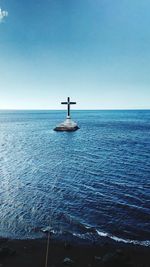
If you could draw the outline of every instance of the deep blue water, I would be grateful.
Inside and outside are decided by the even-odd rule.
[[[61,111],[0,111],[0,236],[6,236],[14,238],[37,238],[43,236],[42,231],[50,225],[55,235],[64,236],[75,236],[85,240],[100,240],[102,236],[108,236],[115,240],[150,245],[150,111],[74,111],[72,115],[74,120],[78,122],[80,130],[73,132],[56,132],[52,129],[65,118],[65,112]]]

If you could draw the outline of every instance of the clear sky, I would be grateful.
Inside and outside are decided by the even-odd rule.
[[[150,0],[18,0],[0,0],[0,109],[61,109],[60,101],[64,101],[69,95],[73,101],[77,101],[76,109],[111,109],[150,108]]]

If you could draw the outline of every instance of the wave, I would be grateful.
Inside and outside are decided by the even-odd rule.
[[[41,232],[46,233],[50,232],[50,234],[59,236],[68,234],[80,238],[78,239],[82,239],[86,240],[90,238],[92,240],[95,235],[106,238],[108,238],[117,242],[121,242],[127,244],[139,245],[140,246],[150,247],[150,240],[141,240],[143,241],[137,240],[127,239],[115,236],[116,235],[109,234],[109,233],[98,230],[96,228],[85,225],[82,225],[82,227],[83,233],[73,232],[73,233],[70,231],[63,231],[54,229],[50,226],[48,226],[41,228],[40,229]]]
[[[136,240],[121,238],[114,235],[109,234],[109,233],[98,230],[96,228],[84,225],[84,226],[87,230],[88,233],[96,233],[99,235],[97,236],[105,237],[109,238],[117,242],[122,242],[127,244],[131,244],[143,246],[150,247],[150,240]]]
[[[127,244],[131,244],[143,246],[150,247],[150,240],[146,240],[142,241],[136,240],[126,239],[115,236],[112,235],[105,232],[102,232],[98,230],[96,230],[97,234],[102,237],[107,237],[117,242],[122,242]]]
[[[111,234],[104,232],[96,230],[97,234],[101,237],[105,237],[115,241],[118,242],[124,243],[127,244],[139,245],[140,246],[150,247],[150,240],[143,240],[145,241],[136,240],[126,239],[111,235]],[[87,238],[86,234],[82,233],[84,234],[77,233],[73,233],[73,236],[75,236],[79,238],[84,239],[86,240]]]

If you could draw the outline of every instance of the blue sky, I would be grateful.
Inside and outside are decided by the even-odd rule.
[[[150,17],[149,13],[150,7],[150,0],[144,0],[41,0],[0,0],[0,108],[13,109],[58,109],[62,108],[59,102],[65,100],[69,95],[73,101],[77,101],[76,109],[119,109],[150,108]]]

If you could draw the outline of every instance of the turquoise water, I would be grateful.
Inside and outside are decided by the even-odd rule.
[[[108,237],[114,240],[144,245],[150,245],[150,146],[150,110],[144,111],[72,111],[72,118],[79,123],[80,130],[73,132],[56,132],[52,129],[65,118],[65,112],[61,111],[0,111],[0,235],[15,238],[35,238],[42,237],[46,229],[50,226],[54,237],[75,238],[100,242],[101,237]]]

